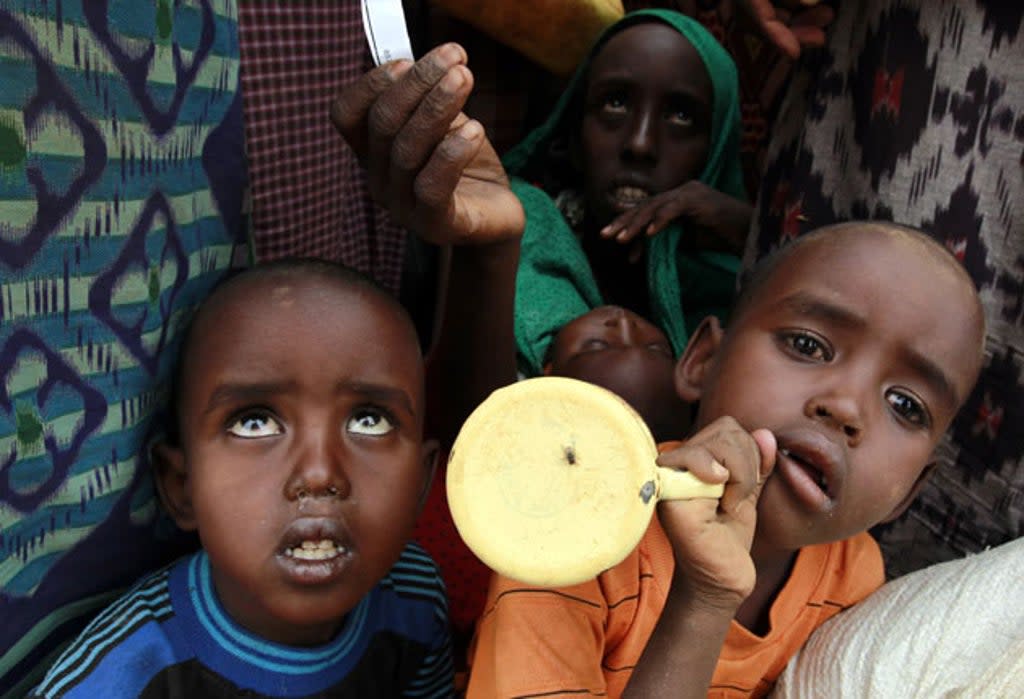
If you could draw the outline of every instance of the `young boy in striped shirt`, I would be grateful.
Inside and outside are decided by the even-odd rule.
[[[182,529],[197,531],[203,549],[146,578],[94,620],[58,660],[32,696],[39,697],[305,697],[447,697],[452,695],[452,665],[444,588],[434,562],[409,537],[431,477],[438,447],[423,440],[424,366],[414,326],[400,305],[363,276],[339,266],[316,261],[284,261],[249,269],[220,286],[200,308],[184,340],[175,390],[175,429],[152,450],[162,502]]]

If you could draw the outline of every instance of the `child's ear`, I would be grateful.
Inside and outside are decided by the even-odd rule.
[[[181,530],[192,531],[197,528],[188,485],[188,474],[183,450],[162,440],[154,444],[150,449],[151,461],[154,467],[156,486],[162,504]]]
[[[417,515],[421,512],[428,498],[436,471],[438,461],[440,454],[440,446],[438,440],[426,440],[422,447],[422,457],[424,469],[424,480],[417,508]]]
[[[717,318],[712,315],[703,320],[691,337],[675,369],[675,386],[678,394],[685,402],[694,403],[700,400],[706,378],[722,341],[724,332]]]
[[[933,462],[926,465],[909,491],[904,497],[884,519],[879,522],[879,524],[884,524],[892,522],[901,516],[912,503],[937,467],[937,462]]]

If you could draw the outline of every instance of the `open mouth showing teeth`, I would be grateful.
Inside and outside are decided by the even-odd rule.
[[[650,197],[650,193],[646,190],[641,188],[629,186],[616,187],[613,193],[613,198],[620,204],[626,206],[635,206]]]
[[[316,541],[306,540],[302,541],[300,545],[285,549],[284,556],[299,560],[312,561],[320,561],[333,559],[346,553],[347,549],[331,539],[321,539]]]
[[[824,473],[812,464],[789,450],[784,448],[779,449],[782,454],[802,467],[815,482],[822,491],[827,495],[829,494],[827,478]]]

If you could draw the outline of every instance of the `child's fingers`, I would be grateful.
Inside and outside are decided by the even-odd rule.
[[[655,196],[621,217],[605,229],[616,228],[605,237],[614,237],[620,242],[626,242],[641,234],[650,237],[660,232],[677,219],[684,217],[698,217],[700,213],[700,203],[710,189],[698,181],[690,181],[678,187]]]
[[[468,121],[460,112],[472,88],[473,79],[469,69],[462,65],[454,65],[427,94],[394,138],[389,159],[389,186],[392,198],[391,206],[394,211],[412,211],[417,203],[414,198],[413,185],[420,171],[438,148],[443,146],[450,129],[454,133]],[[447,174],[457,180],[462,168]]]
[[[451,68],[466,62],[466,54],[458,44],[449,43],[432,50],[401,75],[394,84],[376,99],[369,111],[367,150],[369,182],[371,191],[377,198],[385,195],[391,173],[390,162],[394,140],[424,99],[448,74]],[[427,134],[409,136],[411,138],[426,138]]]
[[[826,39],[825,28],[834,20],[834,11],[829,5],[811,3],[791,4],[790,10],[777,10],[777,19],[787,30],[791,38],[787,37],[782,38],[787,44],[793,41],[797,43],[797,53],[804,48],[819,48],[824,45]],[[781,37],[783,29],[774,27],[771,29]],[[790,49],[779,46],[788,54],[795,58],[795,55],[789,54]]]
[[[791,21],[791,25],[795,32],[798,27],[814,27],[823,30],[831,24],[834,19],[835,15],[833,8],[825,4],[819,4],[799,11],[795,13]]]
[[[771,43],[791,59],[795,59],[799,56],[801,48],[800,40],[794,33],[787,24],[778,19],[772,18],[763,21],[761,25],[762,30]]]
[[[716,456],[730,472],[730,477],[719,503],[720,510],[734,516],[741,514],[740,510],[751,504],[751,495],[754,495],[753,503],[756,503],[756,494],[760,491],[761,454],[757,445],[751,438],[743,442],[738,442],[716,452]]]
[[[758,479],[759,483],[763,485],[771,473],[774,468],[777,454],[777,443],[774,434],[768,429],[761,428],[753,431],[751,434],[759,449],[761,458]]]
[[[724,493],[719,503],[719,510],[732,516],[737,515],[744,502],[748,502],[752,492],[756,503],[756,494],[760,481],[762,454],[761,448],[753,436],[734,419],[730,417],[722,417],[707,425],[689,440],[688,445],[701,446],[708,450],[715,459],[729,471],[729,476]]]
[[[664,228],[667,223],[674,219],[672,201],[657,197],[649,200],[622,215],[602,230],[601,235],[606,238],[613,238],[618,242],[624,244],[629,242],[641,235],[650,236]],[[656,225],[655,231],[650,228]]]
[[[645,209],[643,212],[639,212],[630,222],[630,223],[615,236],[616,242],[623,244],[629,243],[638,237],[646,227],[646,223],[650,217],[650,211]]]
[[[412,67],[412,61],[400,60],[378,66],[344,89],[331,105],[330,116],[333,125],[361,160],[366,158],[367,151],[367,124],[369,111],[378,97],[393,85],[398,77]]]
[[[747,434],[750,439],[737,441],[736,461],[731,463],[729,483],[720,501],[720,510],[742,521],[753,517],[761,491],[774,466],[777,448],[774,435],[768,429],[759,429]]]
[[[601,229],[600,234],[603,238],[609,239],[614,238],[618,240],[620,235],[629,231],[631,227],[637,227],[637,219],[642,217],[644,214],[643,204],[621,214],[603,228]]]
[[[459,126],[455,129],[438,144],[416,177],[414,184],[414,195],[419,207],[416,214],[419,218],[417,230],[430,231],[440,225],[448,225],[449,221],[456,213],[449,210],[454,204],[453,195],[466,167],[480,151],[485,139],[484,127],[477,121],[461,116],[458,120]]]
[[[696,211],[691,189],[685,185],[679,189],[677,194],[663,202],[653,213],[645,231],[646,236],[653,236],[665,228],[675,220],[683,217],[693,215]]]
[[[688,471],[701,480],[708,483],[726,483],[730,477],[730,471],[722,465],[708,448],[700,444],[684,444],[677,448],[660,454],[656,462],[661,467],[684,471]]]
[[[826,37],[825,31],[817,26],[808,26],[794,25],[792,31],[794,36],[803,48],[820,48],[825,45]]]

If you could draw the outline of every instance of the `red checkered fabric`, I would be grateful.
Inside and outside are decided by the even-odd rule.
[[[370,198],[364,174],[354,156],[329,123],[329,104],[342,88],[373,66],[364,37],[359,2],[327,0],[242,0],[239,4],[243,99],[251,189],[253,234],[257,259],[270,259],[294,255],[314,256],[343,262],[369,275],[397,295],[401,278],[405,235]]]

